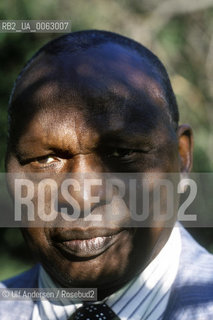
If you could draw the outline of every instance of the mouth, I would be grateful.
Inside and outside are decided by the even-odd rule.
[[[64,255],[69,258],[78,258],[87,259],[95,257],[99,255],[105,251],[123,237],[127,231],[123,230],[103,231],[99,230],[99,232],[91,230],[73,230],[57,236],[54,241],[54,244],[59,251]]]

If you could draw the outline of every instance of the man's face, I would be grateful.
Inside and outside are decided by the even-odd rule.
[[[28,177],[32,173],[41,173],[47,176],[53,174],[60,179],[63,175],[88,173],[97,179],[104,172],[159,172],[178,172],[180,165],[178,150],[178,140],[169,118],[166,103],[160,81],[149,64],[136,53],[117,45],[108,43],[73,55],[60,54],[57,58],[42,54],[38,57],[24,76],[15,93],[14,101],[18,111],[14,138],[14,145],[10,151],[8,163],[8,172],[21,172],[23,177]],[[169,236],[170,230],[162,224],[154,227],[151,220],[149,228],[123,228],[122,221],[114,227],[109,227],[104,216],[106,206],[113,208],[112,199],[105,199],[103,186],[97,186],[95,192],[102,200],[90,209],[103,216],[103,222],[98,227],[80,218],[67,226],[54,225],[37,228],[27,228],[22,231],[28,243],[51,276],[63,286],[88,287],[99,287],[100,296],[104,296],[118,289],[140,272],[162,247]],[[86,207],[89,200],[86,189],[79,191],[70,190],[82,210]],[[117,203],[116,210],[122,210]]]

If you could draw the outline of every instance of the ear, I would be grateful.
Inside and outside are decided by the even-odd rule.
[[[188,172],[191,170],[193,161],[193,154],[192,156],[193,150],[193,137],[192,130],[190,126],[186,124],[182,125],[181,124],[178,128],[179,151],[180,159],[180,171],[183,172]]]

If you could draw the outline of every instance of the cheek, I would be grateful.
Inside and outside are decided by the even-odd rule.
[[[36,259],[36,260],[41,261],[41,256],[48,256],[50,251],[50,246],[48,242],[46,233],[44,228],[22,228],[21,231],[26,242],[29,248],[31,253],[33,254]]]
[[[179,165],[178,148],[176,144],[172,144],[171,146],[167,146],[160,148],[156,155],[156,166],[160,172],[175,172],[179,171]]]

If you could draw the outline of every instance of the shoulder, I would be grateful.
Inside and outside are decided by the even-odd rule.
[[[182,250],[180,262],[180,267],[181,269],[179,273],[179,279],[180,283],[197,284],[205,284],[213,285],[213,255],[208,252],[207,250],[197,243],[189,233],[182,227],[180,227],[182,243]],[[213,295],[213,290],[212,293]]]
[[[180,227],[182,246],[182,250],[181,254],[178,274],[172,288],[169,302],[163,319],[182,319],[180,320],[189,319],[213,319],[213,255],[208,252],[194,240],[188,232],[182,227]]]
[[[0,299],[0,320],[6,320],[11,319],[11,315],[14,320],[27,320],[31,319],[32,312],[33,310],[34,304],[32,300],[15,300],[17,299],[8,300]],[[1,289],[5,288],[9,289],[18,288],[34,288],[38,287],[39,263],[32,268],[18,275],[0,282],[0,287]]]
[[[18,275],[8,279],[4,280],[1,282],[0,283],[0,287],[3,288],[34,288],[38,286],[38,277],[40,264],[37,264],[29,270],[26,271]]]

